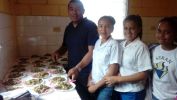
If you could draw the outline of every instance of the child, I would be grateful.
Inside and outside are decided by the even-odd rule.
[[[114,100],[144,100],[145,96],[145,83],[147,76],[147,71],[153,68],[151,66],[150,55],[147,46],[140,40],[142,36],[142,21],[140,16],[136,15],[130,15],[125,18],[123,23],[124,25],[124,31],[125,41],[122,42],[121,45],[123,49],[123,53],[122,64],[120,67],[120,71],[118,76],[114,76],[108,77],[105,78],[106,84],[110,85],[115,84],[116,84],[114,94]]]
[[[111,76],[117,74],[118,67],[121,61],[120,62],[121,56],[121,50],[120,50],[118,42],[111,37],[111,33],[113,32],[115,21],[113,17],[109,16],[104,16],[100,18],[98,22],[98,32],[100,36],[99,41],[98,39],[96,43],[93,52],[93,57],[92,70],[89,79],[88,85],[88,89],[90,93],[94,93],[95,99],[100,100],[111,100],[111,99],[113,88],[112,86],[106,86],[105,84],[104,77],[107,76]]]
[[[176,17],[166,17],[162,19],[159,22],[157,29],[156,37],[160,45],[153,49],[152,54],[153,71],[153,93],[153,100],[175,100],[175,99],[177,95],[177,45],[174,43],[177,42],[177,22]]]

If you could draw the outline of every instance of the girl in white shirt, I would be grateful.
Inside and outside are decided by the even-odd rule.
[[[144,100],[145,96],[145,83],[147,76],[147,71],[153,68],[151,66],[150,55],[147,46],[140,40],[142,36],[142,21],[140,16],[136,15],[130,15],[125,18],[123,23],[124,27],[124,31],[125,41],[122,42],[121,45],[123,49],[123,52],[122,63],[120,67],[119,75],[118,76],[114,76],[108,77],[105,78],[106,84],[111,85],[115,84],[115,89],[114,100]]]
[[[177,100],[177,46],[175,43],[175,42],[177,43],[177,17],[168,17],[161,19],[159,22],[157,29],[156,37],[160,45],[153,49],[152,54],[153,72],[153,92],[152,90],[153,96],[153,100]]]
[[[94,48],[93,53],[92,71],[91,72],[88,83],[88,89],[90,93],[93,93],[96,100],[111,100],[111,99],[113,88],[112,86],[108,86],[105,84],[104,77],[107,76],[111,76],[117,74],[118,67],[121,61],[120,62],[121,56],[121,51],[118,42],[111,37],[111,33],[113,32],[115,21],[113,17],[109,16],[104,16],[100,18],[98,22],[98,32],[100,36],[100,37],[97,41]]]

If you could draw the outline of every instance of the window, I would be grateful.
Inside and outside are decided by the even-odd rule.
[[[112,33],[112,37],[116,39],[122,39],[124,38],[123,33],[123,20],[125,17],[127,13],[127,0],[81,0],[83,3],[85,8],[85,12],[84,16],[93,21],[97,24],[98,20],[101,16],[108,15],[113,16],[115,18],[116,22],[114,29],[114,32]]]

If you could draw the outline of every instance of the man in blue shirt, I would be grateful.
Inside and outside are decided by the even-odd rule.
[[[83,17],[84,11],[85,11],[83,5],[81,1],[77,0],[71,0],[68,5],[68,14],[71,20],[71,21],[65,30],[63,42],[62,46],[53,54],[54,59],[58,59],[61,56],[67,51],[68,51],[68,66],[67,68],[68,72],[68,76],[72,78],[72,79],[76,79],[76,89],[82,100],[91,100],[90,95],[87,89],[87,83],[89,74],[91,70],[91,66],[92,54],[94,46],[95,43],[98,38],[97,28],[95,24],[91,21]]]

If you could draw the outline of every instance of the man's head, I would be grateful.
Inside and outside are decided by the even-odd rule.
[[[68,5],[68,14],[70,18],[72,21],[72,22],[77,23],[83,18],[83,15],[85,11],[84,7],[81,1],[79,0],[71,0]]]

